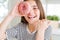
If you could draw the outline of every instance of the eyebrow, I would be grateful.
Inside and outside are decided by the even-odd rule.
[[[32,6],[35,7],[37,7],[37,5]]]

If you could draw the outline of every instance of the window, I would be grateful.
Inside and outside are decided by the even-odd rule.
[[[0,23],[1,23],[6,15],[7,15],[8,11],[8,0],[0,0]]]
[[[47,4],[47,15],[55,15],[59,17],[60,17],[60,4]]]

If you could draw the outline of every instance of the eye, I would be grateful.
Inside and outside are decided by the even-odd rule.
[[[33,9],[35,10],[39,8],[35,7]]]

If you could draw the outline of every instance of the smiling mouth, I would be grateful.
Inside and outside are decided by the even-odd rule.
[[[28,17],[29,19],[33,19],[33,18],[37,17],[37,15],[33,17]]]

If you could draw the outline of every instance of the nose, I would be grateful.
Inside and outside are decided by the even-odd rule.
[[[35,16],[34,10],[32,8],[28,14],[29,17],[34,16]]]

